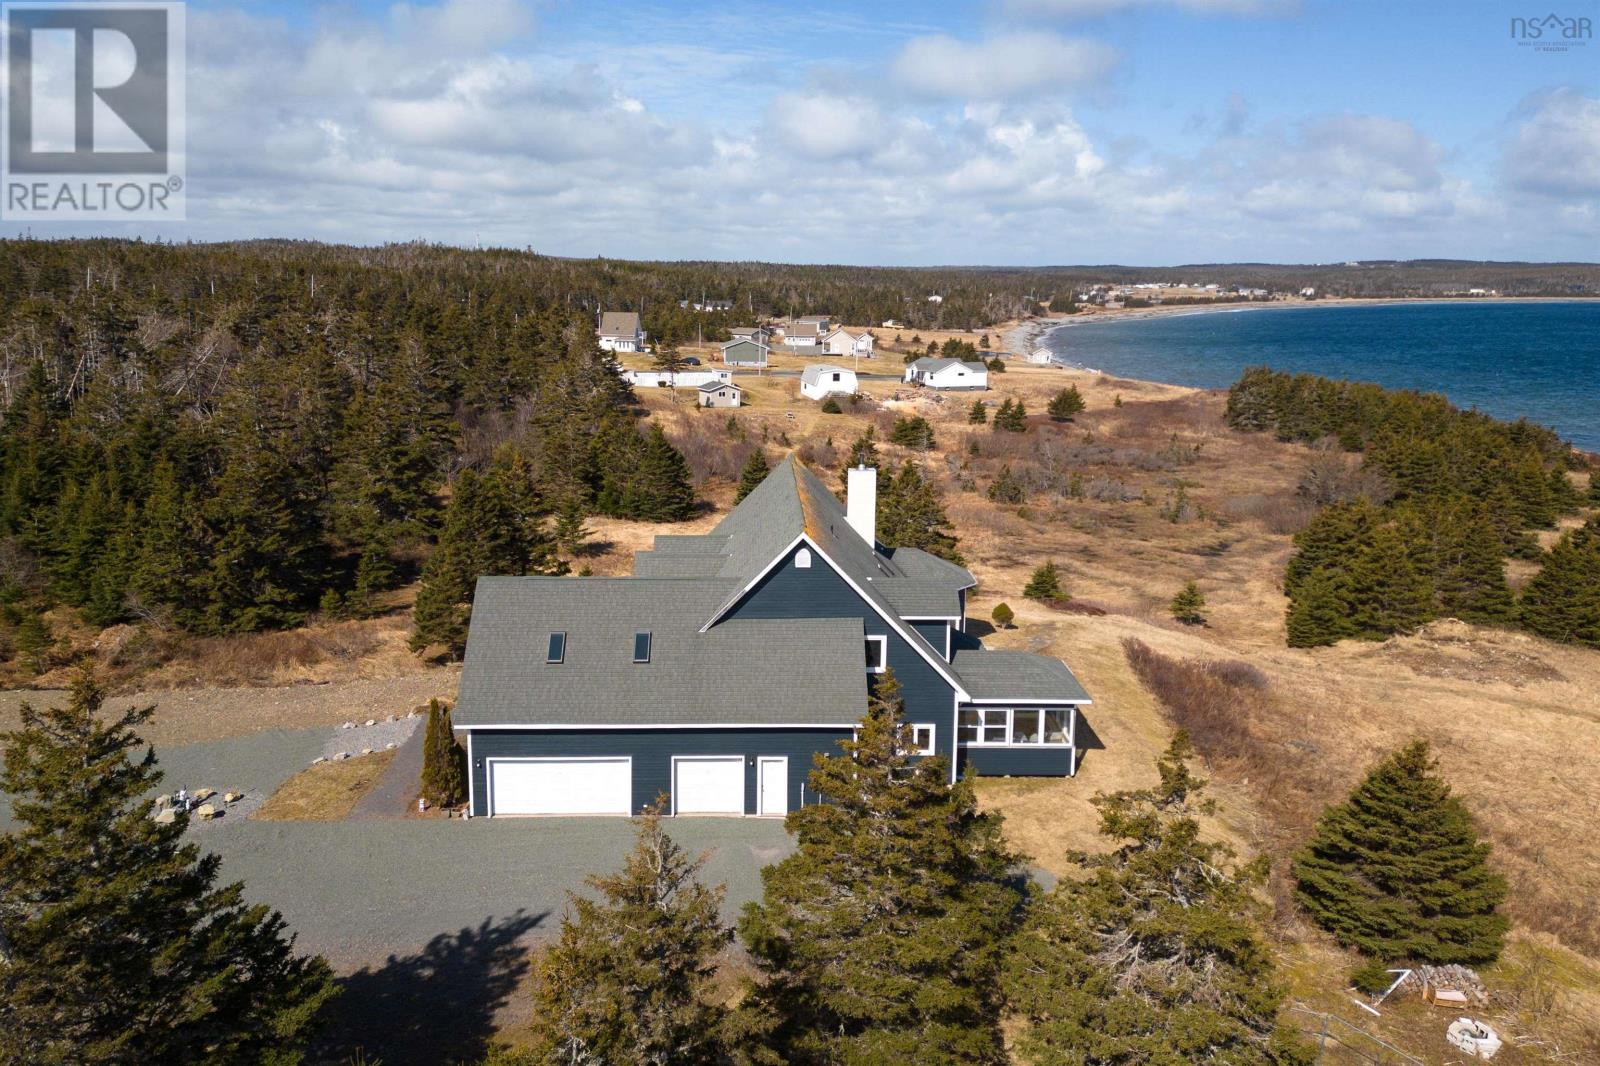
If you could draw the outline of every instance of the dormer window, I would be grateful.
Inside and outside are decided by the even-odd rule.
[[[651,662],[651,654],[652,634],[648,631],[638,631],[634,636],[633,662],[637,664],[644,664]]]
[[[554,632],[549,635],[546,664],[563,664],[567,636],[566,632]]]
[[[794,564],[796,568],[810,568],[812,564],[812,556],[810,550],[802,547],[795,555],[794,560]]]

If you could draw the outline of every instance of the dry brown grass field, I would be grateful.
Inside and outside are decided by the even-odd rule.
[[[337,762],[327,762],[310,767],[284,782],[252,817],[263,821],[341,821],[349,815],[357,803],[377,782],[395,755],[394,751],[388,750]]]

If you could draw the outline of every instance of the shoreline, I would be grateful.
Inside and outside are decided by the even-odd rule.
[[[1244,312],[1317,308],[1349,308],[1416,305],[1589,303],[1600,301],[1597,297],[1569,297],[1536,296],[1532,297],[1359,297],[1309,300],[1297,298],[1269,301],[1139,308],[1103,309],[1066,316],[1029,319],[1011,326],[1002,333],[1007,350],[1024,359],[1051,334],[1059,330],[1101,323],[1150,320],[1157,318]]]

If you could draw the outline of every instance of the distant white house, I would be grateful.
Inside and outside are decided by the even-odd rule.
[[[870,331],[864,330],[859,334],[855,334],[838,327],[826,334],[820,342],[828,355],[868,357],[873,358],[874,336]]]
[[[796,324],[808,324],[816,326],[819,336],[828,332],[833,326],[831,315],[806,315],[798,317],[794,320]]]
[[[1041,346],[1033,350],[1028,357],[1028,362],[1033,364],[1044,365],[1050,365],[1053,361],[1053,353],[1049,348]]]
[[[599,346],[604,350],[620,352],[636,352],[644,350],[646,334],[642,327],[639,314],[633,312],[601,312],[596,332]]]
[[[768,366],[769,345],[747,338],[736,338],[721,345],[721,354],[724,364],[732,366],[742,366],[762,368]]]
[[[936,389],[955,390],[987,390],[988,368],[981,362],[967,362],[951,358],[922,357],[907,365],[904,378],[906,382]]]
[[[808,348],[817,346],[825,330],[815,321],[798,320],[784,329],[784,342],[791,347],[803,347]]]
[[[848,368],[825,364],[812,364],[804,368],[801,377],[801,391],[804,396],[816,400],[821,400],[832,394],[852,395],[858,390],[858,384],[856,374]]]
[[[705,384],[731,382],[732,371],[712,369],[681,370],[675,374],[651,370],[627,370],[622,373],[623,379],[638,388],[672,387],[689,388],[699,388]]]
[[[932,294],[927,297],[927,302],[939,303],[942,304],[944,297],[938,294]]]
[[[740,386],[729,381],[709,382],[698,386],[698,402],[701,407],[724,408],[736,408],[741,406],[743,390]]]
[[[763,326],[741,326],[730,329],[730,337],[735,340],[744,339],[752,340],[759,344],[770,345],[772,336],[772,331]]]

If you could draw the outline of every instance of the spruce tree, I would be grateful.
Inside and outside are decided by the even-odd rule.
[[[942,498],[933,482],[924,477],[920,466],[908,460],[901,465],[898,473],[885,473],[877,498],[877,537],[884,544],[900,548],[917,548],[958,564],[962,561],[956,536],[949,529],[949,519],[944,509]]]
[[[1110,1066],[1181,1066],[1201,1062],[1270,1066],[1312,1063],[1315,1054],[1275,1021],[1285,994],[1275,979],[1271,951],[1260,929],[1263,907],[1253,893],[1265,876],[1265,863],[1237,866],[1227,845],[1201,840],[1198,816],[1210,810],[1198,797],[1206,783],[1191,776],[1186,763],[1193,753],[1181,731],[1158,761],[1160,784],[1151,789],[1096,796],[1103,835],[1119,843],[1111,853],[1068,856],[1087,876],[1065,878],[1033,905],[1005,968],[1005,988],[1009,1009],[1027,1022],[1017,1037],[1018,1050],[1028,1062]]]
[[[681,452],[670,443],[659,424],[652,424],[641,459],[629,508],[632,516],[655,522],[683,522],[694,515],[695,497],[689,467]]]
[[[133,730],[149,719],[154,708],[132,709],[101,718],[102,692],[87,669],[76,676],[64,708],[37,710],[24,703],[21,729],[6,736],[2,788],[15,797],[14,813],[21,829],[0,838],[0,1061],[36,1063],[297,1063],[322,1007],[337,992],[328,967],[320,958],[297,956],[281,916],[262,905],[246,905],[241,884],[217,885],[221,859],[184,840],[187,814],[166,825],[154,821],[151,793],[161,779],[152,750],[134,757],[141,744]]]
[[[1054,601],[1068,598],[1061,584],[1059,570],[1054,561],[1048,561],[1035,569],[1023,591],[1024,597],[1043,601]]]
[[[1006,464],[992,482],[987,492],[988,498],[996,503],[1017,504],[1023,503],[1027,497],[1026,488],[1020,479],[1013,474],[1010,465]]]
[[[1326,808],[1309,843],[1294,857],[1295,896],[1313,920],[1343,944],[1387,962],[1484,964],[1498,957],[1509,922],[1497,910],[1507,896],[1506,882],[1488,864],[1489,845],[1480,842],[1470,814],[1444,781],[1425,741],[1415,741],[1384,759],[1373,768],[1345,802]]]
[[[465,755],[453,732],[451,707],[435,698],[430,700],[423,742],[423,764],[420,780],[420,794],[431,806],[449,808],[460,804],[466,800],[466,776]]]
[[[1587,501],[1590,506],[1600,507],[1600,470],[1591,469],[1587,497]]]
[[[1487,623],[1507,622],[1515,616],[1515,606],[1505,575],[1500,536],[1484,508],[1465,498],[1458,498],[1435,510],[1429,517],[1433,537],[1430,564],[1439,613],[1470,622]]]
[[[863,466],[876,469],[881,467],[874,427],[870,424],[859,438],[853,442],[841,471],[841,480],[847,482],[849,470]]]
[[[1355,631],[1332,577],[1326,570],[1313,570],[1300,580],[1288,606],[1286,621],[1286,640],[1289,647],[1312,647],[1333,645],[1341,639],[1354,635]]]
[[[921,416],[909,416],[896,419],[891,432],[890,441],[897,445],[922,450],[932,449],[935,445],[934,431],[927,419]]]
[[[969,409],[967,420],[968,424],[979,425],[986,424],[988,420],[987,406],[984,400],[980,398],[974,400]]]
[[[741,472],[740,479],[734,499],[735,506],[739,503],[764,481],[772,470],[762,448],[757,447],[751,454]]]
[[[1025,432],[1027,428],[1025,407],[1022,401],[1008,398],[1001,405],[994,417],[992,424],[994,430],[1020,433]]]
[[[797,840],[796,852],[763,871],[763,898],[746,906],[738,929],[762,976],[739,1009],[735,1030],[751,1062],[810,1064],[847,1062],[1000,1063],[1006,1060],[1000,1029],[999,969],[1023,896],[1014,874],[1016,859],[1003,846],[998,816],[979,813],[970,781],[951,782],[946,757],[917,758],[893,671],[881,675],[861,726],[838,754],[816,756],[808,787],[828,801],[792,810],[786,824]]]
[[[1011,627],[1015,617],[1014,612],[1008,605],[1002,602],[997,604],[991,612],[992,621],[998,629],[1006,629]]]
[[[1600,648],[1600,517],[1595,517],[1583,526],[1566,532],[1547,555],[1542,568],[1523,589],[1518,617],[1525,628],[1548,639]]]
[[[1051,420],[1057,422],[1071,421],[1075,415],[1085,410],[1085,403],[1076,385],[1073,385],[1059,391],[1053,396],[1048,405],[1048,414]]]
[[[1206,601],[1196,582],[1191,580],[1175,595],[1169,606],[1169,610],[1174,620],[1187,625],[1204,625],[1206,621],[1203,611],[1206,605]]]
[[[723,1010],[715,1004],[712,986],[717,956],[731,936],[718,920],[723,888],[708,888],[697,881],[706,858],[692,859],[664,832],[659,805],[647,807],[637,823],[637,841],[619,873],[587,879],[599,900],[571,894],[558,939],[539,961],[535,986],[534,1057],[538,1062],[634,1064],[638,1066],[691,1066],[719,1062],[717,1038]]]

